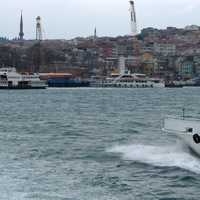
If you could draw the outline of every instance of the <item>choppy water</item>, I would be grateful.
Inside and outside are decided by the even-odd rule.
[[[142,200],[152,200],[156,199],[165,200],[180,199],[191,200],[198,200],[200,195],[200,159],[191,154],[173,135],[167,135],[161,132],[161,124],[163,116],[167,114],[181,115],[181,110],[184,105],[188,115],[200,117],[200,88],[183,89],[63,89],[59,89],[23,91],[0,91],[0,98],[0,191],[0,200],[7,200]]]

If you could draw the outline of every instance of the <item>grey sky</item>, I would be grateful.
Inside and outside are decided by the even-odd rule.
[[[129,12],[129,4],[128,0],[7,0],[1,2],[0,22],[1,30],[0,35],[12,37],[18,36],[19,26],[20,10],[23,9],[25,38],[35,38],[35,18],[39,15],[41,16],[46,38],[60,38],[67,39],[79,36],[88,36],[93,34],[94,28],[96,25],[98,35],[102,36],[105,35],[110,36],[125,35],[130,33]],[[136,4],[136,9],[139,28],[150,27],[148,26],[162,28],[169,26],[183,27],[186,25],[195,24],[199,25],[200,17],[199,11],[200,9],[200,0],[169,0],[165,1],[161,0],[135,0]]]

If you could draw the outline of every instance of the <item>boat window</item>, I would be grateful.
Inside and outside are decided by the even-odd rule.
[[[187,132],[193,133],[191,132],[193,132],[193,128],[188,128],[187,126],[186,131]]]

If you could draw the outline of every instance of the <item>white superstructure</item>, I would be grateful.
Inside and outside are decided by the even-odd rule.
[[[106,78],[102,80],[99,80],[93,81],[91,86],[95,87],[114,88],[159,88],[157,87],[161,88],[165,87],[165,83],[158,79],[152,80],[154,79],[149,79],[145,74],[133,73],[135,74],[126,73],[124,74],[113,74],[109,77]]]
[[[116,77],[115,76],[113,77],[106,78],[102,83],[102,87],[109,87],[126,88],[148,88],[152,87],[153,89],[153,83],[149,81],[145,78],[145,75],[141,74],[123,74]]]
[[[181,138],[182,141],[191,149],[200,156],[200,119],[186,118],[184,116],[181,118],[170,116],[164,119],[163,131],[167,132],[168,133],[176,134],[177,137]]]

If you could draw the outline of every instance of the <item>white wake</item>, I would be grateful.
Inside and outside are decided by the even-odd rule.
[[[136,161],[137,162],[149,164],[154,166],[169,167],[177,167],[194,172],[200,174],[200,158],[198,158],[192,155],[187,149],[182,146],[178,144],[177,144],[173,146],[155,146],[136,144],[132,144],[134,145],[120,146],[116,146],[108,150],[108,152],[113,153],[117,153],[122,155],[123,159],[128,160]]]

